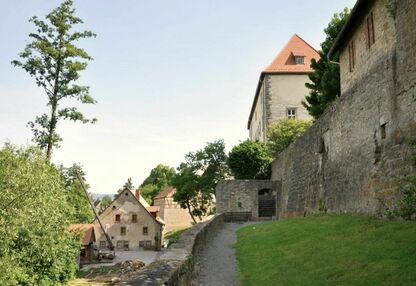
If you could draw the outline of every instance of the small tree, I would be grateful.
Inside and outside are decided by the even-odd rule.
[[[89,88],[75,83],[80,77],[79,73],[87,68],[87,61],[93,59],[82,49],[75,46],[75,42],[83,38],[96,37],[92,31],[72,32],[73,25],[82,24],[82,20],[74,15],[73,0],[65,0],[61,5],[46,16],[47,23],[35,16],[31,18],[30,22],[34,23],[37,29],[35,33],[28,34],[31,41],[20,55],[21,61],[17,60],[11,61],[14,66],[20,67],[34,77],[37,85],[43,88],[47,96],[50,113],[36,117],[34,122],[27,123],[34,133],[34,140],[42,149],[46,149],[47,159],[51,158],[53,147],[59,147],[59,143],[62,139],[57,132],[57,124],[59,120],[67,120],[95,123],[95,119],[89,120],[75,107],[66,107],[59,109],[61,102],[65,99],[74,98],[85,104],[92,104],[96,102],[89,94]]]
[[[266,144],[260,141],[256,141],[246,140],[233,148],[229,154],[228,159],[228,165],[231,170],[232,175],[237,179],[270,179],[270,165],[273,159],[269,150]]]
[[[153,198],[157,195],[166,187],[172,185],[172,180],[176,173],[174,168],[160,164],[159,164],[154,168],[152,169],[149,175],[143,182],[140,186],[141,191],[141,195],[151,204],[153,204]]]
[[[132,178],[130,176],[124,184],[121,190],[121,191],[124,190],[133,190],[134,188],[134,186],[132,182]]]
[[[112,201],[111,197],[108,195],[104,195],[106,196],[103,196],[100,202],[100,212],[102,211],[110,205]]]
[[[275,157],[286,148],[298,137],[302,134],[312,125],[313,121],[307,121],[291,119],[283,119],[274,123],[269,126],[267,136],[268,140],[267,144],[268,144],[270,150]]]
[[[309,77],[312,83],[306,83],[306,87],[310,90],[309,95],[307,95],[302,103],[309,113],[309,114],[315,118],[319,118],[323,113],[326,108],[335,98],[340,96],[340,73],[339,65],[328,60],[327,56],[337,37],[349,16],[350,10],[346,7],[343,12],[335,14],[325,30],[326,35],[326,39],[321,45],[321,50],[319,51],[320,59],[317,61],[313,59],[311,65],[311,66],[314,71]],[[333,56],[332,61],[337,62],[339,61],[339,53],[337,53]]]
[[[226,163],[227,157],[225,150],[225,145],[223,140],[218,140],[207,144],[205,148],[197,151],[189,153],[185,156],[186,162],[181,164],[178,169],[178,173],[172,182],[177,191],[174,195],[174,200],[180,204],[182,208],[187,208],[193,219],[196,223],[194,216],[198,216],[201,219],[210,212],[212,200],[215,194],[215,188],[219,181],[229,176],[229,170]]]

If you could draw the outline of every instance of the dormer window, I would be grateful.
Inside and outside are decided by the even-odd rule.
[[[304,65],[304,56],[295,56],[295,59],[296,65]]]

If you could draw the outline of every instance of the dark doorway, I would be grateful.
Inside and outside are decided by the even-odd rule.
[[[276,199],[274,195],[273,194],[272,190],[268,189],[263,189],[258,191],[258,215],[260,218],[265,217],[271,217],[276,216]]]

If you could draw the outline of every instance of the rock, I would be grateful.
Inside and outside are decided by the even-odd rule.
[[[121,282],[121,278],[119,277],[114,277],[111,279],[111,283],[114,283],[112,284],[117,283]]]

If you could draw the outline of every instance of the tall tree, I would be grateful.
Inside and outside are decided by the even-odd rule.
[[[64,99],[75,99],[85,104],[93,104],[97,102],[89,95],[89,87],[76,84],[80,76],[80,72],[86,69],[88,61],[92,60],[88,53],[74,44],[79,40],[85,38],[96,37],[92,31],[72,31],[74,25],[84,23],[81,19],[75,16],[75,11],[72,0],[65,0],[62,4],[47,15],[45,21],[35,16],[28,20],[36,25],[36,32],[29,34],[31,41],[19,55],[21,59],[12,61],[13,65],[23,69],[35,78],[36,84],[44,89],[48,100],[49,114],[45,114],[36,117],[34,121],[28,123],[34,134],[34,140],[42,149],[46,149],[47,157],[50,161],[53,147],[59,147],[59,143],[62,139],[57,132],[57,124],[59,120],[71,120],[75,122],[79,121],[83,123],[94,123],[97,119],[88,119],[75,107],[59,107]]]
[[[126,182],[125,182],[123,186],[123,190],[127,189],[129,190],[133,190],[134,188],[134,186],[132,182],[132,178],[130,177],[129,177]]]
[[[153,204],[153,198],[158,194],[166,187],[172,185],[172,180],[176,173],[174,168],[160,164],[159,164],[154,168],[152,169],[148,177],[144,180],[140,186],[141,191],[141,195],[151,204]]]
[[[333,56],[332,63],[327,57],[327,56],[337,37],[349,16],[350,12],[350,8],[344,8],[344,10],[340,13],[335,14],[325,30],[326,37],[325,41],[321,44],[321,50],[319,51],[320,59],[317,61],[313,59],[311,65],[314,71],[309,77],[312,83],[305,83],[306,87],[310,90],[309,95],[307,95],[302,103],[304,107],[308,110],[309,114],[315,118],[319,118],[323,113],[328,105],[336,98],[340,96],[340,70],[339,65],[335,63],[339,61],[339,53],[337,53]]]
[[[232,148],[230,152],[228,158],[228,165],[235,179],[269,179],[271,174],[271,170],[270,166],[273,159],[268,147],[264,142],[247,140]]]
[[[227,164],[227,156],[225,152],[225,145],[223,140],[218,140],[207,144],[204,148],[195,152],[188,153],[185,157],[186,162],[182,163],[179,167],[177,176],[173,179],[173,186],[178,190],[174,195],[174,200],[180,204],[182,208],[187,208],[192,217],[197,215],[201,220],[204,215],[209,213],[211,209],[211,203],[215,193],[215,188],[219,181],[228,177],[230,173]],[[197,221],[193,218],[195,222]]]

